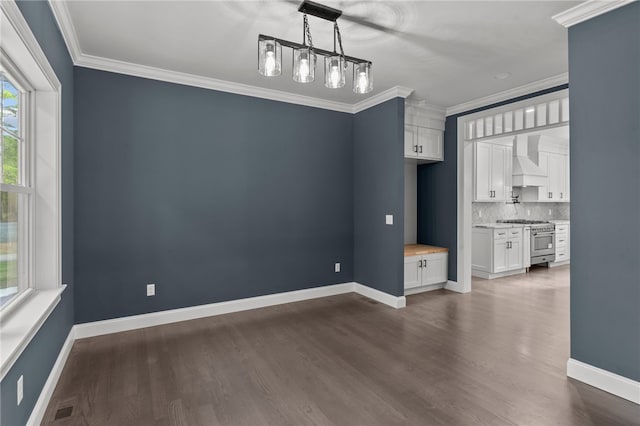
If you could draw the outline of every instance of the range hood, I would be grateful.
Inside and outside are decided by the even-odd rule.
[[[528,155],[528,141],[526,137],[518,135],[514,140],[512,175],[512,187],[543,186],[547,185],[547,173],[541,169],[538,165],[534,163]]]

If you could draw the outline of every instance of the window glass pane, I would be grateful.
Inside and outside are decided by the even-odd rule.
[[[512,110],[504,113],[504,132],[509,132],[513,131],[513,114]]]
[[[485,136],[489,136],[493,135],[493,116],[491,116],[485,118]]]
[[[501,134],[503,130],[503,115],[501,114],[496,114],[494,118],[494,128],[495,130],[494,132],[497,136],[497,134]]]
[[[2,128],[7,131],[12,132],[17,135],[20,135],[19,128],[20,125],[19,120],[19,90],[2,74],[0,74],[0,84],[3,92],[0,95],[0,109]]]
[[[20,142],[18,138],[12,134],[7,132],[2,132],[2,142],[0,146],[0,166],[1,170],[0,179],[1,183],[14,184],[20,184],[19,173],[19,160]]]
[[[18,281],[18,223],[19,211],[18,207],[19,195],[15,193],[3,192],[0,192],[0,308],[11,300],[18,292],[19,288]]]
[[[477,119],[476,122],[476,136],[479,138],[481,138],[485,136],[484,131],[484,120],[482,119]]]

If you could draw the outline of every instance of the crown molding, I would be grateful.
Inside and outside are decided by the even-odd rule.
[[[407,98],[413,91],[413,89],[408,88],[400,86],[396,86],[391,88],[372,96],[357,103],[352,106],[352,113],[357,113],[387,101],[398,97],[403,98]]]
[[[561,25],[567,28],[618,8],[633,2],[634,0],[589,0],[585,2],[565,11],[555,15],[551,18]]]
[[[73,62],[75,65],[82,53],[75,29],[67,5],[67,1],[55,0],[49,0],[49,4],[55,19],[57,22],[68,50],[71,56]]]
[[[90,55],[83,53],[66,2],[62,0],[48,0],[73,61],[74,65],[89,68],[173,83],[248,96],[307,106],[354,114],[361,111],[396,97],[405,98],[414,90],[398,86],[389,89],[354,104],[334,101],[238,83],[169,70]]]
[[[558,75],[540,80],[524,85],[501,92],[481,98],[450,107],[446,108],[446,116],[450,116],[469,111],[489,105],[515,98],[542,90],[548,89],[556,86],[568,83],[568,73],[563,73]]]
[[[349,104],[269,89],[211,78],[185,73],[152,67],[111,59],[82,54],[75,65],[83,67],[167,82],[219,91],[290,103],[348,113],[352,113],[353,106]]]

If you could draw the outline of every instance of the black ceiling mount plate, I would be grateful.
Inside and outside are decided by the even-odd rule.
[[[304,0],[297,11],[315,16],[329,21],[335,22],[342,14],[341,10],[336,9],[317,3],[308,0]]]

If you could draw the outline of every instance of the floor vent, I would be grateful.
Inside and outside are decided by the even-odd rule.
[[[55,420],[57,420],[65,418],[71,416],[73,409],[73,407],[65,407],[57,410],[54,421]]]

